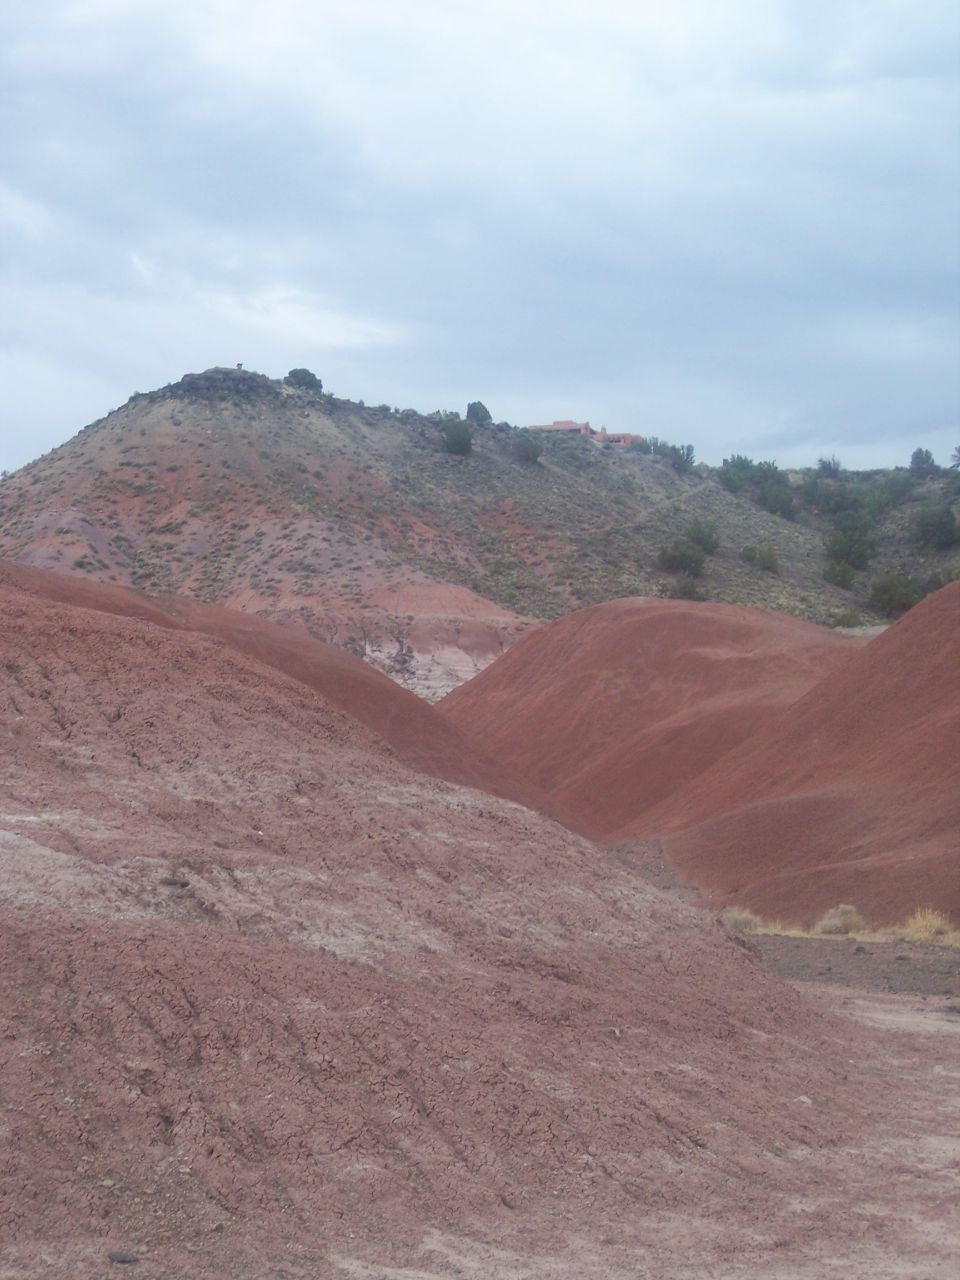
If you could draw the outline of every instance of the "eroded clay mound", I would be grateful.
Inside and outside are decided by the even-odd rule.
[[[102,1276],[111,1247],[143,1257],[138,1275],[236,1276],[366,1274],[361,1260],[410,1265],[431,1226],[449,1224],[492,1240],[555,1229],[590,1237],[643,1211],[695,1204],[705,1182],[790,1176],[773,1153],[842,1134],[852,1086],[828,1061],[843,1061],[832,1031],[706,918],[649,891],[629,869],[533,812],[409,771],[373,732],[306,685],[203,636],[39,599],[7,585],[0,610],[0,727],[6,746],[0,785],[0,1124],[0,1259],[17,1275]]]
[[[618,600],[571,614],[524,637],[493,665],[442,700],[441,710],[474,744],[497,760],[505,775],[532,782],[548,795],[549,811],[573,829],[603,840],[669,797],[682,797],[693,780],[727,751],[753,736],[827,673],[844,665],[858,643],[792,617],[740,606],[645,599]]]
[[[212,638],[300,682],[323,697],[327,703],[367,726],[413,768],[455,782],[481,787],[529,804],[537,804],[541,797],[531,788],[515,784],[475,747],[466,745],[458,730],[438,714],[431,706],[343,648],[318,641],[295,626],[281,626],[248,613],[220,608],[179,596],[149,597],[131,590],[83,578],[31,568],[0,559],[0,590],[9,587],[48,601],[151,622],[162,627]]]
[[[841,902],[853,903],[870,922],[881,924],[902,921],[917,907],[930,905],[960,922],[960,585],[953,583],[922,602],[754,738],[723,758],[692,786],[619,834],[670,832],[666,849],[681,872],[726,897],[733,897],[765,915],[806,922]]]

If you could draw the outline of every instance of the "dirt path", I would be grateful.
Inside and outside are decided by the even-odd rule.
[[[789,981],[828,984],[879,992],[950,998],[960,1012],[960,951],[942,946],[918,944],[905,941],[863,942],[848,938],[795,937],[783,935],[756,935],[751,940],[777,975]]]

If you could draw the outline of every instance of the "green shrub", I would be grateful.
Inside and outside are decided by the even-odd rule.
[[[661,593],[665,598],[696,601],[704,601],[708,598],[694,578],[685,575],[681,575],[670,583]]]
[[[852,586],[856,572],[851,565],[845,562],[829,562],[823,571],[823,578],[827,582],[843,589],[848,589]]]
[[[670,446],[668,458],[673,469],[681,474],[688,473],[694,467],[695,455],[694,446],[690,444],[680,446],[676,445]]]
[[[678,473],[685,473],[690,471],[694,465],[695,455],[694,446],[690,444],[679,446],[660,439],[655,436],[651,436],[641,445],[638,441],[638,447],[641,452],[648,452],[666,459]]]
[[[472,452],[473,440],[471,431],[467,423],[460,420],[453,420],[446,423],[442,430],[445,448],[448,453],[460,456],[467,456]]]
[[[775,575],[779,575],[779,565],[775,550],[770,543],[764,543],[760,547],[746,546],[740,552],[742,560],[764,571]]]
[[[896,616],[905,612],[914,606],[919,600],[923,593],[913,579],[903,573],[889,572],[873,582],[870,592],[870,603],[873,608],[887,616]]]
[[[868,535],[856,530],[838,530],[826,538],[824,546],[828,559],[835,564],[845,564],[854,569],[865,569],[869,564],[875,550],[873,542]]]
[[[738,493],[744,490],[750,483],[755,471],[755,462],[745,455],[734,454],[728,459],[724,458],[718,476],[720,481],[731,493]]]
[[[939,469],[930,450],[921,448],[917,448],[912,454],[910,462],[910,471],[914,476],[923,477],[930,477],[939,474]]]
[[[913,489],[913,479],[907,472],[897,471],[877,481],[877,486],[884,490],[889,505],[898,505],[908,497]]]
[[[684,535],[685,540],[700,548],[707,555],[712,555],[719,549],[720,541],[715,524],[697,519],[688,526]]]
[[[543,452],[543,442],[528,431],[524,430],[517,433],[514,443],[513,452],[518,461],[528,463],[536,463]]]
[[[481,401],[467,403],[466,418],[467,422],[477,425],[489,425],[492,421],[492,417],[489,411]]]
[[[960,541],[960,527],[949,504],[923,507],[916,515],[914,521],[914,537],[920,545],[937,549],[948,549]]]
[[[863,625],[863,616],[854,610],[842,610],[833,615],[830,626],[841,628],[845,628],[858,627]]]
[[[740,493],[746,490],[752,491],[755,501],[766,510],[792,521],[797,518],[797,506],[786,475],[779,470],[775,461],[763,461],[756,463],[744,455],[734,455],[728,459],[724,459],[719,474],[720,481],[731,493]]]
[[[694,577],[702,573],[706,556],[701,548],[685,540],[677,540],[660,548],[658,559],[659,567],[667,572],[684,574]]]
[[[318,392],[322,392],[322,381],[311,371],[305,368],[291,369],[284,379],[284,383],[293,387]]]

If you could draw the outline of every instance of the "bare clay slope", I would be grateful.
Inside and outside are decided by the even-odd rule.
[[[857,1095],[831,1022],[819,1019],[728,936],[695,913],[654,893],[602,851],[520,807],[410,772],[371,730],[307,685],[203,635],[50,599],[7,580],[0,584],[0,732],[6,745],[0,783],[0,1127],[0,1270],[60,1280],[104,1276],[110,1248],[132,1253],[144,1278],[367,1275],[366,1263],[438,1276],[460,1274],[454,1258],[421,1254],[434,1229],[528,1254],[574,1241],[603,1269],[605,1238],[629,1246],[637,1213],[678,1213],[726,1186],[792,1185],[791,1148],[838,1139]],[[753,1253],[778,1244],[751,1225]]]
[[[484,672],[446,697],[439,706],[452,723],[512,776],[533,783],[547,795],[549,811],[567,825],[595,839],[608,839],[672,796],[681,804],[691,782],[723,754],[757,733],[826,673],[844,665],[859,643],[798,619],[745,607],[640,598],[612,602],[574,613],[526,636]]]
[[[149,597],[134,591],[73,576],[33,569],[0,559],[0,583],[48,600],[147,621],[166,628],[207,636],[298,681],[322,696],[325,701],[370,728],[408,767],[457,783],[482,788],[535,807],[542,801],[536,789],[522,783],[511,784],[509,778],[427,703],[343,648],[317,641],[299,628],[277,625],[261,618],[175,596]]]
[[[838,902],[852,902],[870,922],[881,924],[903,920],[917,907],[930,905],[960,920],[960,582],[929,597],[822,682],[758,736],[726,756],[690,787],[621,829],[619,834],[668,833],[667,852],[681,872],[725,898],[736,898],[765,915],[807,923]]]

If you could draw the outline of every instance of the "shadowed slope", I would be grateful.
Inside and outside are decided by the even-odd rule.
[[[549,811],[572,828],[597,839],[606,839],[669,796],[682,797],[692,780],[732,748],[760,730],[826,672],[845,664],[858,644],[819,627],[789,617],[743,607],[631,598],[582,610],[531,633],[478,676],[446,697],[439,706],[445,715],[511,776],[534,784],[547,794]]]

